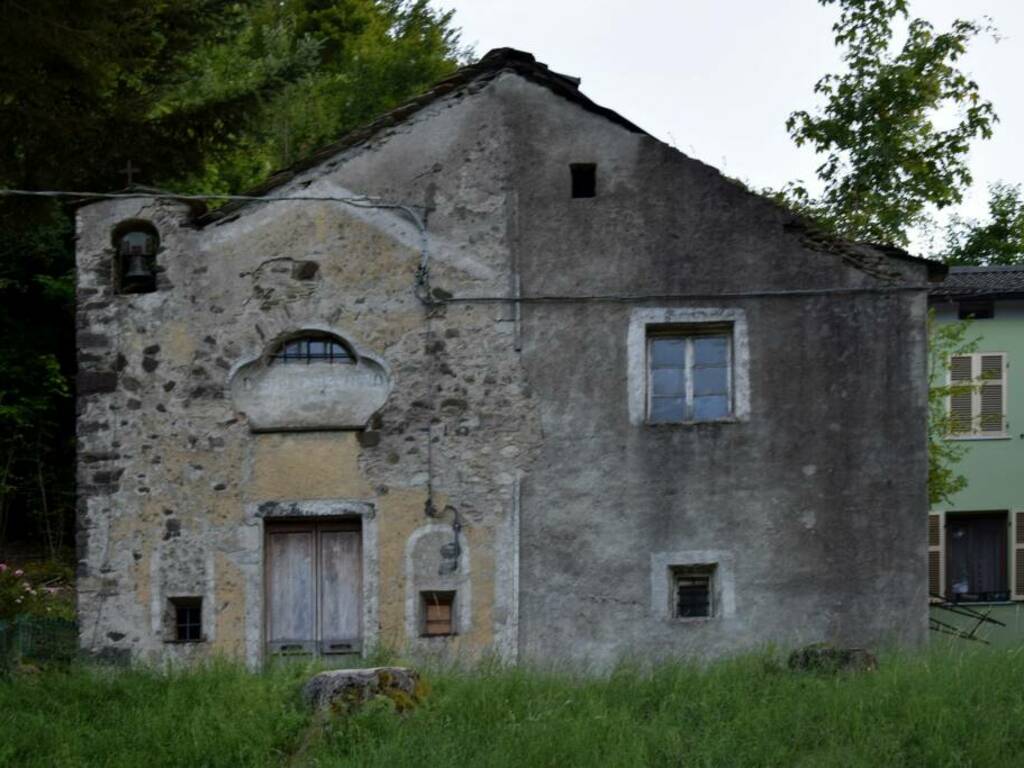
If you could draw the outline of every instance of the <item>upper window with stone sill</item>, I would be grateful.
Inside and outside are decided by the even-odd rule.
[[[732,328],[727,325],[711,324],[680,326],[649,326],[647,332],[647,391],[648,395],[647,422],[653,424],[704,422],[729,419],[733,416],[732,393]]]
[[[627,389],[629,420],[634,426],[689,425],[739,423],[750,419],[750,386],[748,326],[745,311],[736,307],[683,307],[638,307],[631,310],[627,335]]]

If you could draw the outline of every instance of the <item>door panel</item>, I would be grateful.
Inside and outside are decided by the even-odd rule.
[[[273,651],[313,651],[315,647],[315,588],[315,568],[314,529],[303,531],[271,531],[268,536],[268,641]]]
[[[362,607],[361,550],[359,533],[354,531],[321,529],[319,533],[320,549],[320,593],[322,653],[331,653],[359,651],[362,620]]]
[[[343,521],[310,523],[296,521],[268,523],[266,529],[266,615],[268,652],[273,653],[317,653],[324,654],[357,653],[362,650],[362,568],[361,535],[357,526]]]

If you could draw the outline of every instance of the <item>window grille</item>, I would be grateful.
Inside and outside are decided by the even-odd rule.
[[[305,337],[285,341],[272,356],[272,361],[287,364],[308,364],[318,362],[333,363],[355,363],[354,357],[351,352],[337,340],[327,337]]]
[[[713,594],[713,581],[714,565],[708,566],[694,566],[672,568],[674,609],[672,614],[677,618],[706,618],[714,615]]]
[[[174,636],[178,642],[198,642],[202,640],[202,599],[197,597],[178,597],[170,600],[174,610],[175,631]]]

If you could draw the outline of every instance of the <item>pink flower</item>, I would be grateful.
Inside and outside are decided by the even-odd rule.
[[[8,566],[4,563],[0,563],[0,573],[6,572],[8,570]]]
[[[21,577],[24,573],[24,571],[20,569],[16,569],[18,570],[15,570],[13,575],[16,577]]]

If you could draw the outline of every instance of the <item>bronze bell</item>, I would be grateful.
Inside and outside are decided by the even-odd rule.
[[[140,253],[132,253],[127,257],[128,261],[123,276],[122,284],[124,290],[143,289],[151,287],[154,281],[154,275],[146,256]]]

